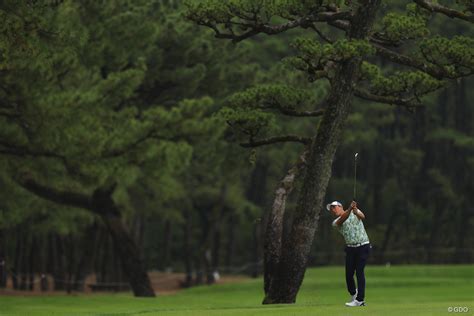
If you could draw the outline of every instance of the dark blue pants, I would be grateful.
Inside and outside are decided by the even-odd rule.
[[[363,301],[365,297],[365,279],[364,270],[371,248],[370,243],[362,246],[356,247],[345,247],[346,257],[345,267],[347,288],[350,294],[350,295],[354,295],[356,291],[356,288],[354,280],[354,273],[356,273],[357,281],[357,288],[358,294],[356,298],[359,301]]]

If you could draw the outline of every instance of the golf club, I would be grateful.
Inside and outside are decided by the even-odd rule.
[[[353,200],[356,201],[356,185],[357,177],[356,179],[357,167],[357,161],[358,153],[355,153],[354,158],[354,189]]]

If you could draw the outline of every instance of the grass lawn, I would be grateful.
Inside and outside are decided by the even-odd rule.
[[[345,287],[344,267],[332,267],[312,268],[307,271],[303,285],[299,293],[296,304],[261,306],[262,295],[262,279],[245,281],[241,283],[195,287],[170,296],[159,296],[155,299],[135,298],[128,294],[104,295],[100,294],[94,295],[17,296],[0,296],[0,315],[25,315],[29,316],[44,315],[99,315],[103,316],[154,315],[267,315],[275,316],[282,315],[377,315],[387,316],[392,315],[446,315],[451,314],[474,315],[474,265],[444,265],[418,266],[367,266],[366,271],[367,284],[366,295],[367,307],[349,308],[343,306],[348,297]],[[448,312],[448,307],[468,307],[468,312]]]

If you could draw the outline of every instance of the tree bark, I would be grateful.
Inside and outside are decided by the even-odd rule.
[[[116,253],[119,255],[121,261],[126,275],[129,280],[134,295],[138,297],[156,297],[148,276],[143,262],[139,253],[137,245],[131,235],[127,230],[121,218],[120,210],[111,197],[116,185],[109,185],[95,191],[92,197],[92,209],[100,215],[108,230],[111,235]]]
[[[275,192],[275,196],[272,207],[266,221],[266,229],[264,235],[264,292],[267,294],[271,286],[273,278],[276,275],[277,269],[281,254],[281,242],[283,231],[283,222],[286,204],[286,199],[293,189],[296,177],[304,169],[304,165],[308,152],[306,148],[305,151],[301,154],[297,163],[291,168],[290,168],[285,176],[280,182]]]
[[[321,121],[316,135],[312,140],[308,162],[301,191],[299,195],[296,208],[291,231],[289,237],[283,241],[282,252],[278,268],[263,304],[282,303],[295,303],[297,294],[303,280],[309,252],[319,219],[321,208],[323,204],[326,190],[330,178],[332,164],[336,150],[339,144],[343,124],[348,114],[353,96],[353,86],[359,74],[361,62],[360,58],[353,58],[338,64],[327,102],[328,106]],[[360,1],[360,5],[352,17],[348,37],[356,39],[361,39],[367,37],[372,26],[375,15],[380,4],[380,0]]]

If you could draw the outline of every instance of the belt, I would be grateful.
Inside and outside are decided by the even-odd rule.
[[[368,241],[365,242],[356,244],[348,244],[345,246],[352,247],[357,247],[371,243]]]

